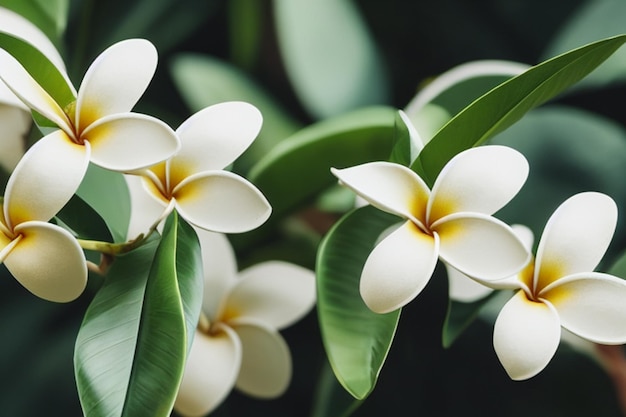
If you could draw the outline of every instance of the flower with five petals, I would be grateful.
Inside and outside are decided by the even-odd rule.
[[[271,207],[261,192],[245,178],[225,170],[254,140],[261,128],[262,118],[257,108],[245,102],[226,102],[207,107],[197,112],[182,123],[176,131],[181,143],[181,150],[167,161],[133,173],[142,179],[143,187],[151,198],[142,198],[136,193],[130,194],[144,213],[155,213],[154,205],[160,206],[165,216],[170,208],[175,208],[184,219],[199,228],[222,233],[236,233],[248,231],[261,225],[270,215]],[[151,224],[157,219],[132,219],[129,236],[146,228],[148,224],[141,228],[140,223],[149,220]],[[131,183],[139,181],[131,175],[126,177],[132,191],[138,188]],[[133,209],[133,216],[142,214]]]
[[[188,357],[185,371],[174,408],[177,413],[186,417],[203,416],[218,407],[234,387],[245,394],[259,398],[273,398],[282,394],[290,382],[292,370],[289,347],[278,331],[294,323],[308,313],[315,304],[315,280],[313,271],[282,261],[269,261],[252,266],[238,273],[233,249],[224,235],[197,229],[201,245],[205,275],[205,288],[203,302],[203,313]]]
[[[415,172],[401,165],[387,162],[374,162],[344,169],[331,169],[340,182],[353,190],[375,207],[406,219],[403,224],[379,242],[366,260],[360,279],[360,293],[367,306],[375,312],[384,313],[395,310],[405,305],[418,295],[427,284],[439,258],[470,277],[479,277],[488,281],[502,279],[518,272],[527,264],[530,254],[509,226],[491,216],[515,196],[525,181],[528,173],[528,164],[523,155],[511,148],[500,146],[483,146],[464,151],[452,158],[440,173],[431,190]]]
[[[601,260],[612,238],[617,220],[617,207],[611,198],[601,193],[585,192],[571,197],[559,206],[547,222],[538,246],[535,261],[522,271],[517,282],[518,291],[503,307],[495,322],[493,340],[496,353],[509,376],[515,380],[524,380],[532,377],[545,368],[557,350],[561,336],[561,327],[582,338],[601,344],[626,344],[626,281],[605,273],[592,272]]]

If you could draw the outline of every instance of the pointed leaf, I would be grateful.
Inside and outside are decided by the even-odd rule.
[[[102,218],[93,208],[77,195],[74,195],[70,200],[57,215],[57,220],[59,220],[73,232],[77,238],[103,241],[108,242],[113,242],[113,237],[105,222]]]
[[[339,221],[326,236],[320,246],[316,265],[318,288],[318,313],[323,340],[327,355],[337,378],[347,391],[357,399],[365,399],[373,389],[394,337],[401,309],[385,314],[377,314],[368,309],[361,297],[359,291],[360,274],[367,258],[374,247],[380,234],[400,219],[368,206],[352,212]]]
[[[552,98],[580,80],[615,52],[626,40],[626,35],[621,35],[596,42],[566,53],[535,66],[493,89],[472,103],[444,125],[422,151],[412,168],[423,170],[422,175],[427,183],[432,184],[443,166],[456,154],[471,147],[476,146],[518,121],[526,112]]]

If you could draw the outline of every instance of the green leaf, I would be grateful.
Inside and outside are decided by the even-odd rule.
[[[171,73],[178,90],[189,107],[195,112],[207,106],[226,101],[244,101],[255,105],[261,112],[263,116],[263,125],[260,133],[250,147],[235,163],[235,170],[246,172],[255,163],[281,141],[295,132],[300,126],[271,96],[239,69],[223,61],[207,56],[196,54],[187,53],[176,55],[173,59],[171,67]]]
[[[76,341],[74,362],[79,397],[86,417],[107,417],[168,416],[172,408],[183,372],[187,352],[191,344],[201,307],[203,278],[199,243],[193,229],[173,212],[167,219],[161,241],[157,247],[153,241],[115,260],[102,287],[97,293],[87,311]]]
[[[363,402],[354,398],[348,394],[338,382],[332,370],[328,364],[324,364],[318,378],[314,400],[314,405],[309,417],[346,417],[351,415]]]
[[[362,301],[359,291],[360,274],[367,258],[374,247],[380,234],[393,224],[398,222],[398,218],[368,206],[350,213],[342,218],[325,237],[319,248],[316,268],[318,301],[317,307],[323,341],[326,352],[337,379],[351,395],[358,399],[365,399],[373,389],[394,337],[401,309],[385,314],[378,314],[371,311]]]
[[[264,4],[256,0],[229,0],[228,7],[230,50],[231,61],[239,67],[251,70],[256,62],[261,49],[263,22],[264,24],[263,11]]]
[[[496,292],[492,292],[491,294],[479,300],[468,303],[451,300],[449,301],[448,308],[442,331],[442,343],[445,348],[449,348],[478,315],[483,306],[492,299]]]
[[[278,42],[285,66],[293,86],[301,101],[312,116],[319,118],[325,118],[366,106],[386,103],[389,95],[386,73],[371,35],[356,6],[356,2],[329,0],[275,0],[273,4]]]
[[[27,1],[21,0],[0,0],[0,6],[7,8],[25,17],[35,25],[49,37],[55,44],[59,44],[66,27],[69,7],[69,0],[31,0]]]
[[[97,212],[104,220],[115,242],[121,242],[126,241],[126,235],[130,219],[130,196],[126,182],[122,174],[104,169],[92,164],[90,164],[86,174],[76,194]]]
[[[248,178],[265,194],[273,208],[273,217],[280,217],[287,212],[299,207],[336,182],[336,178],[329,172],[331,167],[341,168],[375,160],[386,160],[390,154],[395,132],[395,117],[398,110],[388,107],[374,107],[359,110],[314,124],[299,131],[276,147],[251,169]]]
[[[88,204],[77,195],[74,195],[70,200],[56,216],[61,222],[74,232],[77,238],[82,239],[96,240],[106,242],[112,242],[113,238],[109,229],[102,217]]]
[[[388,161],[393,162],[406,166],[409,166],[412,161],[411,149],[412,149],[410,133],[408,128],[401,116],[397,111],[394,122],[394,126],[393,147]]]
[[[580,80],[605,60],[626,41],[626,34],[596,42],[566,53],[535,66],[493,89],[475,101],[458,114],[444,126],[424,148],[412,168],[417,169],[421,165],[425,181],[431,185],[444,165],[455,155],[468,148],[479,145],[491,137],[507,128],[523,117],[526,112],[552,98]]]

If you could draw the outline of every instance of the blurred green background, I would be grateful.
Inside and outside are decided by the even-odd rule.
[[[302,127],[358,108],[381,104],[403,109],[423,84],[451,67],[477,59],[502,59],[534,64],[579,45],[626,31],[626,3],[622,0],[443,0],[439,1],[377,0],[82,0],[50,1],[1,0],[0,4],[28,15],[58,44],[76,86],[94,57],[117,40],[134,37],[149,38],[157,47],[161,57],[155,79],[135,110],[157,116],[175,127],[195,111],[214,102],[236,99],[250,100],[262,110],[266,119],[259,142],[235,168],[243,174],[272,147]],[[398,333],[373,394],[352,414],[358,417],[386,415],[445,416],[620,416],[611,381],[593,360],[562,343],[555,358],[540,375],[526,382],[510,382],[492,349],[492,323],[477,319],[451,348],[441,348],[441,326],[445,312],[445,277],[439,269],[438,276],[401,315]],[[622,214],[626,208],[626,114],[624,110],[626,63],[623,50],[575,90],[538,109],[494,140],[520,149],[531,162],[531,177],[519,196],[499,214],[506,221],[527,223],[538,237],[549,215],[563,200],[577,191],[594,190],[609,193],[617,202]],[[94,291],[67,305],[51,304],[29,295],[3,268],[0,283],[0,382],[0,417],[81,416],[72,367],[73,344],[83,313]],[[288,393],[276,400],[255,400],[233,392],[214,416],[341,416],[351,401],[329,372],[314,311],[304,320],[283,332],[293,352],[294,376]],[[276,253],[313,268],[318,234],[313,233],[297,253]],[[626,247],[625,223],[621,219],[618,232],[602,266],[607,269]],[[242,264],[277,254],[263,245],[246,251]]]

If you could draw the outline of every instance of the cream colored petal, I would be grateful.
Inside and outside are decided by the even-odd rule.
[[[581,337],[600,344],[626,344],[626,282],[622,279],[606,274],[589,272],[590,273],[581,273],[560,279],[544,289],[538,296],[547,299],[554,305],[561,319],[562,326]]]
[[[127,240],[132,240],[136,238],[141,234],[146,234],[151,226],[160,218],[163,213],[166,206],[162,200],[151,195],[152,189],[148,190],[144,182],[150,183],[140,175],[124,175],[129,190],[131,209],[131,213],[127,235]]]
[[[252,105],[244,102],[226,102],[204,108],[187,119],[176,131],[182,143],[182,147],[170,164],[171,174],[181,172],[179,180],[174,179],[174,183],[178,183],[183,178],[192,174],[210,170],[221,170],[228,166],[246,150],[258,135],[262,125],[262,116],[259,110]]]
[[[220,311],[220,307],[225,303],[227,294],[236,283],[237,269],[236,257],[233,249],[228,239],[224,234],[212,232],[202,229],[196,227],[195,230],[200,242],[204,274],[203,311],[211,321],[216,320]]]
[[[593,271],[602,258],[610,243],[616,226],[617,218],[617,207],[615,203],[609,196],[595,192],[585,192],[570,197],[557,208],[548,221],[544,229],[537,251],[535,275],[535,284],[538,291],[555,280],[565,276],[581,272]]]
[[[373,311],[377,313],[385,313],[396,310],[407,304],[419,294],[430,280],[438,259],[439,243],[439,238],[436,234],[432,236],[423,233],[412,223],[408,220],[405,224],[383,239],[373,250],[367,259],[363,269],[360,281],[360,293],[366,305]]]
[[[432,223],[445,216],[457,212],[476,212],[491,215],[508,203],[518,192],[526,180],[529,170],[528,162],[520,152],[505,146],[491,145],[472,148],[460,153],[450,160],[442,170],[433,186],[428,208],[428,222]]]
[[[87,269],[84,254],[78,243],[69,232],[55,225],[37,221],[21,223],[15,229],[15,234],[21,234],[22,238],[6,258],[4,262],[8,269],[18,282],[35,295],[46,300],[57,302],[68,302],[77,298],[83,291],[87,282]]]
[[[424,142],[416,128],[413,124],[408,115],[404,111],[400,110],[398,112],[402,120],[408,129],[410,142],[410,159],[411,163],[413,163],[423,148],[424,146]]]
[[[314,306],[316,297],[315,276],[313,271],[296,265],[281,261],[267,261],[248,268],[241,272],[239,281],[229,294],[227,303],[228,309],[234,312],[237,316],[258,319],[277,329],[281,329],[294,323],[308,313]]]
[[[144,39],[128,39],[114,44],[101,53],[89,67],[79,88],[76,109],[76,123],[78,132],[83,130],[96,120],[108,115],[130,112],[148,87],[156,69],[158,57],[156,49],[153,44]]]
[[[288,346],[280,334],[270,326],[259,321],[243,320],[232,325],[242,342],[243,351],[241,369],[235,387],[248,395],[260,398],[274,398],[280,396],[288,387],[292,373],[291,357]]]
[[[179,415],[186,417],[199,417],[208,414],[220,405],[232,390],[241,367],[242,349],[240,340],[233,330],[225,326],[221,326],[221,331],[214,335],[210,336],[197,331],[188,358],[184,374],[175,403],[174,408]]]
[[[449,215],[431,226],[440,235],[440,258],[465,274],[483,281],[492,281],[504,279],[516,274],[529,262],[531,256],[524,244],[508,225],[493,217],[477,213],[460,213]]]
[[[0,166],[8,173],[12,172],[23,155],[26,149],[26,137],[32,125],[32,120],[30,112],[22,109],[22,108],[4,104],[0,104]]]
[[[554,307],[547,303],[529,301],[523,291],[519,291],[504,306],[497,318],[494,327],[493,343],[495,351],[500,361],[510,378],[514,380],[523,380],[533,377],[544,369],[553,357],[559,345],[561,328],[558,315]]]
[[[69,121],[62,109],[54,100],[29,74],[19,62],[4,50],[0,49],[0,77],[15,95],[21,99],[29,108],[35,110],[64,130],[71,135],[73,130]]]
[[[331,172],[338,178],[341,184],[347,186],[377,208],[412,220],[417,223],[423,223],[425,218],[425,211],[430,192],[423,180],[414,172],[408,168],[398,164],[387,162],[372,162],[348,168],[342,169],[331,168]]]
[[[92,148],[91,161],[95,164],[107,169],[124,172],[137,170],[151,166],[167,159],[174,155],[180,149],[180,142],[174,131],[166,124],[160,120],[150,116],[134,113],[124,113],[101,118],[82,133],[82,139],[89,142]]]
[[[235,174],[224,171],[208,171],[189,177],[175,189],[173,195],[177,202],[177,210],[187,221],[200,228],[223,233],[238,233],[251,230],[261,225],[270,217],[271,207],[266,199],[259,190],[247,180]]]
[[[63,131],[57,130],[41,139],[30,148],[18,164],[8,181],[5,192],[4,211],[9,227],[13,227],[22,222],[30,220],[36,220],[47,221],[57,214],[75,193],[79,186],[84,176],[88,166],[90,151],[90,146],[77,145],[68,138]]]
[[[492,289],[472,279],[446,263],[446,268],[449,286],[449,295],[452,300],[468,303],[479,300],[492,292]]]

